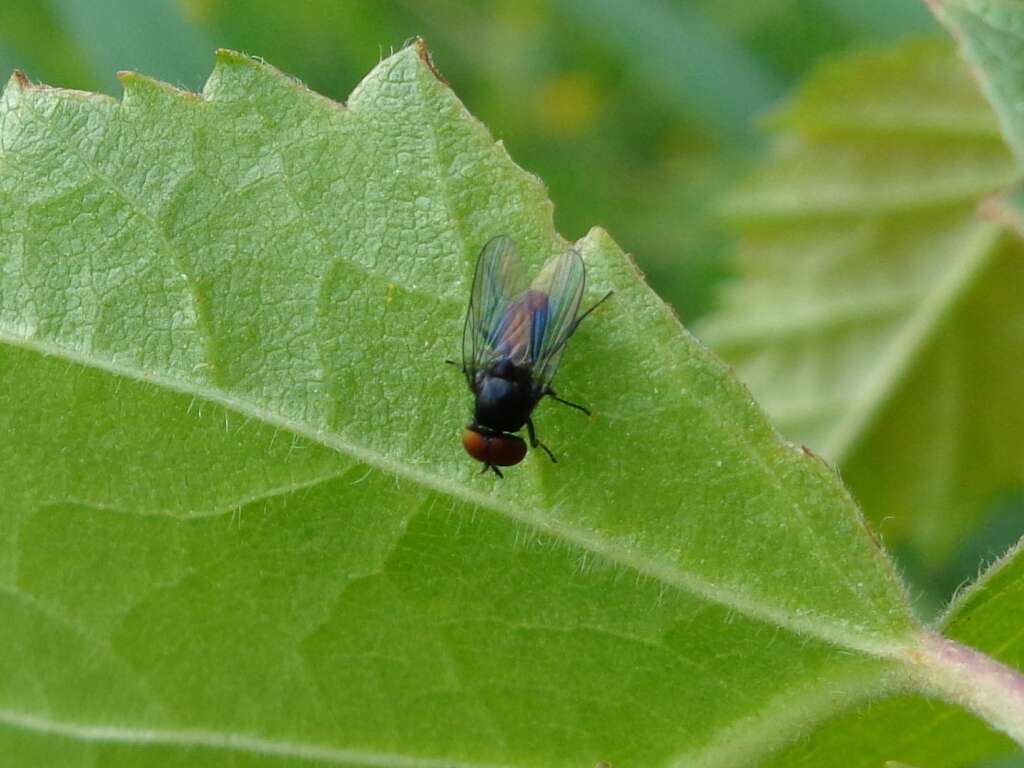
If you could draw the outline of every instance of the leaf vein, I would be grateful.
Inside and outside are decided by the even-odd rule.
[[[514,766],[399,754],[345,749],[319,744],[277,739],[239,732],[183,729],[179,730],[62,721],[9,709],[0,709],[0,724],[26,731],[87,742],[179,747],[188,749],[201,748],[287,758],[305,761],[366,768],[513,768]]]
[[[671,564],[638,556],[590,532],[544,516],[541,512],[503,503],[493,496],[467,488],[452,480],[403,463],[369,448],[348,441],[338,434],[307,425],[216,388],[155,373],[146,372],[35,338],[27,338],[0,331],[0,342],[44,356],[56,357],[81,366],[132,379],[142,383],[206,400],[244,416],[291,433],[347,455],[359,461],[441,493],[526,524],[542,532],[559,537],[597,555],[705,600],[726,606],[743,615],[840,646],[887,658],[903,657],[909,645],[905,642],[880,639],[869,632],[856,631],[819,616],[801,615],[766,605],[741,592],[723,587]],[[773,472],[767,472],[773,483],[781,483]],[[843,576],[842,570],[835,564],[836,572]]]

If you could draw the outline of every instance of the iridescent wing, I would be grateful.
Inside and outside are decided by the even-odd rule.
[[[532,318],[529,355],[535,380],[541,389],[545,388],[554,377],[562,353],[568,340],[578,325],[578,313],[585,287],[585,267],[581,255],[575,250],[570,250],[548,261],[520,300],[530,306],[530,314]]]
[[[518,366],[529,367],[539,388],[544,389],[554,377],[562,351],[577,325],[577,315],[585,284],[585,265],[577,251],[571,250],[548,261],[534,280],[527,287],[522,265],[514,243],[508,236],[502,235],[491,240],[483,249],[478,260],[463,336],[463,368],[472,387],[475,372],[486,369],[495,359],[505,358]]]
[[[510,309],[523,294],[527,286],[525,272],[514,241],[508,235],[499,235],[488,242],[481,251],[477,263],[464,327],[462,355],[463,369],[471,385],[476,372],[485,369],[501,352],[502,340],[509,329]]]

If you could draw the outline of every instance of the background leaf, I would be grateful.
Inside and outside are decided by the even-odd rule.
[[[82,41],[92,72],[105,89],[116,90],[115,74],[118,70],[131,69],[160,73],[163,78],[180,87],[197,88],[208,65],[208,53],[214,47],[202,30],[188,23],[181,4],[158,0],[138,0],[128,4],[110,0],[94,0],[86,4],[70,0],[50,0],[34,5],[45,7],[50,4],[59,23],[74,39]]]
[[[930,0],[929,5],[959,43],[960,50],[980,82],[1000,120],[1007,141],[1017,158],[1019,166],[1024,153],[1024,120],[1020,106],[1024,97],[1024,4],[1014,0],[980,3],[970,0]],[[1015,230],[1019,236],[1024,236],[1024,184],[1020,183],[1018,170],[1018,181],[1012,188],[986,202],[987,213],[994,219]]]
[[[96,86],[85,49],[64,26],[60,15],[50,2],[26,2],[22,0],[14,0],[0,5],[0,64],[5,78],[15,67],[31,71],[37,70],[58,82],[65,83],[70,87],[89,88]]]
[[[773,158],[727,209],[743,236],[736,279],[724,292],[722,308],[699,329],[702,337],[733,364],[786,435],[807,444],[835,463],[888,544],[909,549],[908,563],[928,563],[933,577],[1002,492],[1021,483],[1024,426],[1016,382],[1003,373],[1024,367],[1022,292],[1024,271],[1019,244],[976,216],[980,200],[1013,180],[1017,173],[989,108],[946,46],[916,43],[881,54],[860,54],[825,68],[774,121],[781,131]]]
[[[616,298],[583,326],[565,360],[558,387],[595,408],[593,420],[543,405],[537,425],[563,463],[532,456],[503,482],[481,476],[457,445],[470,403],[461,378],[442,364],[457,346],[471,271],[478,248],[496,232],[511,232],[534,263],[562,249],[542,187],[516,166],[434,75],[420,46],[386,59],[341,108],[255,61],[223,52],[201,98],[126,74],[124,102],[10,82],[0,107],[0,203],[12,222],[0,234],[1,465],[9,483],[0,518],[0,631],[5,648],[0,708],[5,750],[23,762],[214,760],[228,751],[239,764],[316,760],[352,764],[548,764],[600,760],[643,765],[748,759],[846,703],[888,691],[917,634],[900,583],[829,468],[779,439],[728,371],[685,333],[607,236],[597,229],[581,243],[594,295],[614,287]]]
[[[945,24],[958,42],[965,57],[971,65],[1001,122],[1007,142],[1020,159],[1024,154],[1024,120],[1019,107],[1024,98],[1024,35],[1020,26],[1024,16],[1024,4],[1017,0],[927,0],[927,4]]]
[[[730,239],[710,212],[722,191],[744,174],[762,146],[756,129],[733,123],[725,131],[706,118],[738,103],[745,115],[759,116],[766,101],[757,92],[745,103],[750,78],[732,82],[724,72],[770,72],[772,82],[787,90],[824,56],[913,32],[937,31],[938,26],[919,0],[885,0],[862,0],[855,7],[832,0],[704,0],[640,0],[597,18],[577,4],[558,0],[489,0],[476,4],[428,0],[306,0],[296,5],[273,0],[146,0],[114,14],[95,13],[108,24],[80,22],[64,0],[5,0],[0,6],[0,63],[23,68],[31,78],[70,87],[118,92],[112,72],[136,68],[171,83],[193,87],[208,74],[208,58],[193,54],[204,40],[264,57],[325,95],[342,99],[365,72],[414,35],[429,39],[434,58],[471,109],[503,140],[521,165],[542,177],[554,202],[559,231],[575,240],[598,221],[635,257],[654,288],[689,322],[711,307],[714,288],[726,273]],[[672,46],[651,45],[648,35],[622,33],[639,21],[659,16],[677,33]],[[715,66],[680,70],[680,50],[698,47],[717,57]],[[688,99],[690,93],[706,94],[702,104]],[[182,34],[182,21],[193,27],[191,38]],[[718,65],[725,52],[738,58]],[[695,31],[711,29],[713,38]]]

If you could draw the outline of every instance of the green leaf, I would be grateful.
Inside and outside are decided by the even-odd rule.
[[[998,491],[1023,481],[1024,413],[1019,407],[1019,383],[1006,372],[1024,369],[1024,346],[1019,343],[1023,315],[1024,269],[1020,246],[976,215],[980,199],[1010,183],[1017,174],[989,108],[947,47],[929,43],[908,45],[889,52],[857,55],[826,67],[774,121],[781,134],[770,162],[730,204],[729,213],[743,235],[737,279],[724,293],[721,308],[699,330],[701,337],[733,364],[785,435],[809,445],[835,464],[888,543],[909,545],[931,563],[946,557]]]
[[[410,767],[582,764],[717,765],[746,762],[842,707],[907,684],[955,698],[972,678],[942,656],[943,640],[920,632],[895,574],[830,468],[778,438],[740,384],[678,325],[607,235],[596,229],[581,242],[593,297],[614,288],[615,298],[580,328],[557,381],[561,392],[594,407],[593,419],[545,404],[535,413],[542,436],[562,458],[558,466],[533,453],[503,481],[480,475],[457,443],[471,405],[463,381],[442,362],[457,351],[474,256],[494,233],[511,233],[534,264],[563,249],[541,184],[518,168],[440,81],[419,43],[381,63],[341,107],[250,58],[223,51],[201,97],[128,73],[123,101],[31,85],[15,75],[0,104],[0,415],[0,468],[6,480],[0,514],[0,743],[17,765],[326,764]],[[985,716],[1024,740],[1024,713],[1012,707]]]
[[[954,707],[913,696],[903,696],[861,708],[831,720],[804,742],[775,756],[768,766],[874,768],[886,761],[900,761],[927,768],[956,768],[1006,756],[1019,755],[1019,748],[1004,736],[988,728],[985,723]],[[955,600],[940,623],[944,634],[988,653],[1000,661],[1018,669],[1024,668],[1024,640],[1020,607],[1024,598],[1024,544],[1023,540]]]

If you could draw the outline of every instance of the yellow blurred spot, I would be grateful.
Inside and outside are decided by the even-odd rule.
[[[538,92],[534,102],[535,119],[547,132],[564,136],[576,136],[590,127],[598,113],[600,100],[596,85],[591,77],[583,73],[567,72],[547,82]]]
[[[539,29],[547,21],[547,4],[541,0],[500,0],[492,5],[490,13],[496,24],[499,28],[518,32],[529,32]]]
[[[187,21],[194,24],[198,24],[210,21],[214,16],[218,8],[222,4],[221,0],[179,0],[179,4]]]
[[[387,285],[386,295],[385,300],[386,304],[390,304],[393,300],[393,295],[395,291],[396,287],[394,283],[389,282]]]

